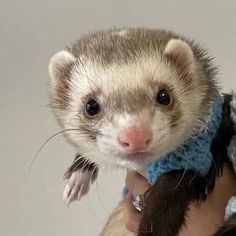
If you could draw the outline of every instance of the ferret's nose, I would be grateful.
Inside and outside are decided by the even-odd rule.
[[[128,128],[121,130],[118,135],[118,140],[122,147],[126,150],[132,152],[136,152],[144,150],[148,148],[151,142],[152,138],[152,131],[146,128],[128,127]]]

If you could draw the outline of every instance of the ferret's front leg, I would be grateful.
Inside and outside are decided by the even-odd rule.
[[[173,171],[160,177],[158,181],[151,187],[148,190],[145,194],[145,208],[143,214],[142,220],[140,226],[138,236],[175,236],[179,235],[179,231],[182,226],[185,222],[186,213],[188,212],[188,206],[190,202],[204,200],[206,197],[206,189],[212,183],[208,183],[205,178],[198,175],[192,171],[187,171],[186,173],[179,171]],[[194,180],[192,176],[196,176]]]
[[[67,183],[63,193],[63,198],[64,202],[68,205],[72,202],[76,200],[80,200],[82,196],[86,195],[88,192],[90,188],[90,186],[94,181],[97,177],[98,172],[98,168],[95,163],[89,162],[87,159],[83,158],[79,155],[77,155],[74,161],[70,167],[69,167],[64,175],[64,179],[66,179]]]

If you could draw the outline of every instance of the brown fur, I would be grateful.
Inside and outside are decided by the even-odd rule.
[[[98,174],[98,168],[95,163],[90,162],[86,159],[82,157],[78,154],[75,158],[73,163],[72,164],[67,170],[64,175],[65,180],[66,179],[69,179],[72,173],[79,170],[82,172],[88,171],[89,172],[92,174],[90,179],[92,184],[96,179]]]
[[[143,88],[141,88],[137,86],[137,88],[130,90],[126,91],[125,93],[122,91],[116,91],[115,93],[111,93],[108,97],[107,99],[108,103],[106,104],[107,110],[118,113],[122,113],[126,112],[130,114],[137,113],[141,112],[142,111],[144,107],[150,107],[152,103],[151,104],[152,100],[148,95],[147,91]]]

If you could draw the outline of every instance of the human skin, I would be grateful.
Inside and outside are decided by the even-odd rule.
[[[217,178],[215,188],[213,192],[208,195],[206,201],[202,202],[194,202],[190,204],[189,209],[188,216],[187,214],[185,225],[181,228],[179,236],[207,236],[211,235],[216,232],[219,227],[224,223],[224,218],[225,208],[229,199],[236,194],[236,178],[232,170],[228,165],[224,165],[223,174],[222,176]],[[143,194],[150,186],[145,176],[137,172],[133,171],[128,171],[126,178],[126,185],[129,189],[129,193],[125,197],[122,203],[124,221],[127,229],[132,232],[137,232],[142,217],[142,213],[137,212],[137,210],[133,207],[131,199],[133,195]]]

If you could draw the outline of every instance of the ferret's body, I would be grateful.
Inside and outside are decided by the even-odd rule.
[[[99,166],[105,165],[120,166],[132,169],[144,169],[148,162],[155,160],[172,151],[206,127],[212,111],[212,104],[218,91],[215,80],[215,69],[205,51],[199,47],[196,43],[174,33],[160,30],[136,29],[113,29],[115,30],[97,32],[83,38],[57,54],[52,58],[49,67],[49,72],[51,79],[51,105],[59,122],[64,130],[67,138],[77,149],[79,155],[72,167],[65,176],[69,181],[64,194],[64,198],[67,203],[86,194],[89,188],[89,180],[93,181],[96,177]],[[206,183],[200,178],[196,185],[202,184],[197,195],[192,191],[182,206],[184,215],[189,201],[204,195]],[[158,235],[173,235],[178,232],[179,222],[169,234],[164,234],[161,230]],[[177,178],[172,176],[173,181],[170,186],[174,185]],[[182,171],[176,175],[182,175]],[[168,196],[162,193],[163,197]],[[170,203],[174,202],[173,198]]]

